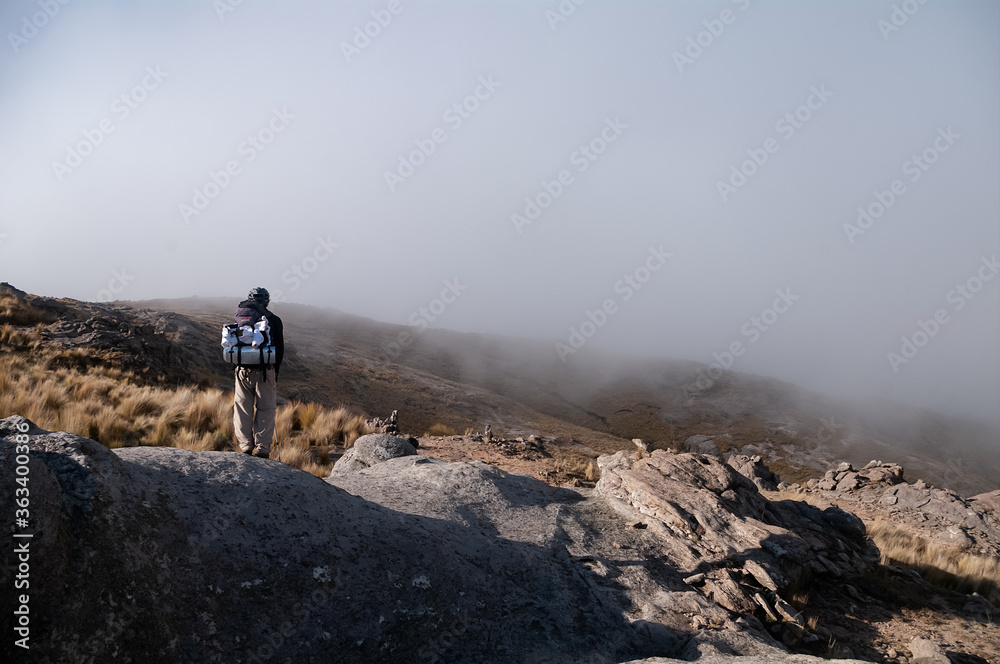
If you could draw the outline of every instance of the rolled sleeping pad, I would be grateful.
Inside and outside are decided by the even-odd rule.
[[[240,366],[258,366],[262,363],[266,365],[273,365],[276,360],[276,354],[274,345],[269,345],[256,348],[249,346],[241,346],[226,348],[223,349],[223,356],[226,361],[231,364]]]

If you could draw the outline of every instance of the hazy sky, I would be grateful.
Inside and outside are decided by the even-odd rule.
[[[533,2],[350,2],[9,0],[0,11],[0,278],[32,293],[90,299],[234,295],[262,284],[285,300],[327,306],[384,321],[546,338],[568,363],[598,348],[713,362],[839,394],[888,396],[901,401],[999,418],[1000,400],[1000,4],[993,1],[661,2],[553,0]]]

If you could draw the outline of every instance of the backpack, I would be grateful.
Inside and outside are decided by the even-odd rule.
[[[266,316],[266,309],[251,301],[241,302],[234,315],[235,323],[223,326],[222,335],[223,357],[229,363],[238,366],[259,366],[263,369],[273,364],[276,359],[275,347],[272,342],[268,320]]]

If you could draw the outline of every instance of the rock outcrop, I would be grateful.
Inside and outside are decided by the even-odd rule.
[[[341,458],[335,464],[333,470],[335,474],[362,470],[387,460],[399,457],[416,455],[416,449],[408,440],[384,433],[361,435]]]
[[[787,601],[788,590],[802,585],[808,577],[830,580],[859,575],[876,563],[878,553],[866,538],[865,526],[856,516],[833,507],[823,511],[802,501],[769,501],[760,494],[752,481],[712,455],[671,454],[658,450],[640,460],[623,452],[598,459],[602,474],[595,490],[618,506],[628,519],[654,533],[671,568],[661,584],[668,588],[686,584],[697,589],[697,600],[708,601],[736,615],[751,615],[760,611],[767,619],[784,624],[782,638],[791,644],[821,640],[818,635],[809,633],[800,614]]]
[[[761,456],[757,455],[750,456],[737,454],[732,454],[727,460],[727,464],[752,481],[760,491],[773,491],[777,490],[780,478],[775,474],[764,464]]]
[[[828,471],[822,479],[811,479],[806,484],[805,491],[819,494],[828,500],[858,503],[857,511],[873,518],[879,517],[898,525],[907,526],[931,540],[962,549],[969,549],[982,554],[1000,557],[1000,519],[996,509],[1000,492],[986,493],[967,500],[952,490],[933,487],[921,480],[911,483],[904,482],[904,469],[897,464],[873,460],[858,471],[846,462]]]

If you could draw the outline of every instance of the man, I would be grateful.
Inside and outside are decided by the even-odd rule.
[[[276,390],[276,379],[280,369],[284,349],[282,320],[268,310],[269,294],[266,289],[258,287],[251,290],[246,301],[241,302],[237,311],[250,309],[267,318],[270,334],[270,342],[275,348],[275,362],[270,365],[236,367],[235,374],[234,428],[241,452],[265,459],[270,458],[270,446],[275,434]]]

